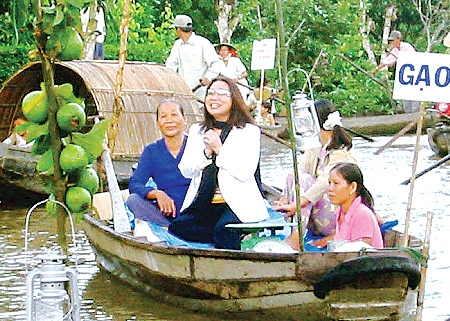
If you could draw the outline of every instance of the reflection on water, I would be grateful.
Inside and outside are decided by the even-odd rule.
[[[99,271],[94,256],[83,231],[78,230],[77,239],[80,243],[74,256],[83,260],[78,265],[79,290],[82,297],[82,320],[185,320],[190,321],[205,320],[205,315],[179,309],[173,306],[153,300],[104,272]],[[450,310],[447,306],[450,299],[450,280],[447,276],[449,269],[449,254],[450,234],[445,224],[450,216],[445,210],[448,205],[449,183],[448,173],[450,169],[448,165],[443,165],[416,180],[411,213],[410,233],[423,238],[425,230],[427,210],[434,213],[429,265],[427,273],[426,292],[423,316],[424,321],[445,320],[450,317]],[[390,136],[377,138],[375,143],[368,143],[358,139],[354,140],[354,151],[358,158],[365,177],[365,184],[374,195],[376,212],[388,219],[398,219],[400,223],[398,229],[403,230],[410,187],[399,184],[410,177],[415,137],[400,137],[393,146],[379,155],[374,155],[375,151],[389,140]],[[26,212],[38,199],[26,199],[22,195],[13,206],[8,206],[7,201],[13,198],[2,189],[0,199],[4,201],[0,206],[0,320],[26,320],[25,308],[26,286],[26,266],[30,269],[36,266],[37,262],[29,257],[26,261],[24,250],[24,233]],[[276,142],[264,138],[263,144],[262,173],[263,181],[278,187],[283,187],[285,174],[292,168],[290,150]],[[42,251],[42,247],[49,247],[56,242],[53,219],[46,218],[42,210],[38,209],[37,213],[33,215],[30,225],[29,253],[33,255]],[[432,165],[437,160],[430,158],[432,154],[429,148],[425,137],[422,137],[417,170],[420,171]],[[242,320],[242,316],[223,315],[217,316],[207,315],[207,320]],[[244,316],[246,320],[263,320],[269,317],[262,313],[258,315]]]

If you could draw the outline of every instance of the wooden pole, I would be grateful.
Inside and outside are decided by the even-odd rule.
[[[378,155],[391,145],[392,145],[393,142],[406,133],[413,127],[417,124],[419,118],[416,119],[412,121],[408,124],[401,130],[398,133],[394,135],[392,139],[383,146],[377,150],[377,151],[373,154]]]
[[[415,321],[422,321],[423,302],[424,304],[425,290],[426,279],[427,265],[421,267],[421,278],[418,291],[417,302],[417,306],[416,310]],[[427,212],[427,220],[426,231],[424,241],[424,246],[422,252],[422,254],[428,257],[429,253],[430,242],[431,236],[431,232],[433,213],[431,212]]]
[[[122,89],[123,85],[123,76],[127,53],[127,49],[128,27],[130,15],[130,0],[123,0],[123,16],[120,27],[121,40],[119,52],[118,67],[114,91],[113,116],[111,120],[109,133],[108,134],[108,145],[112,155],[117,134],[118,125],[120,116],[123,111]],[[106,148],[102,155],[103,164],[107,175],[108,189],[110,194],[113,217],[114,225],[114,229],[119,232],[129,232],[131,229],[123,202],[111,159],[109,150]]]
[[[301,204],[300,195],[300,186],[298,176],[297,148],[294,134],[293,129],[293,121],[292,117],[291,108],[287,108],[288,131],[290,132],[289,138],[291,142],[291,147],[293,162],[295,182],[296,202],[296,214],[298,218],[299,246],[299,252],[304,252],[304,248],[302,230]],[[289,85],[287,71],[287,58],[288,48],[285,42],[285,33],[283,15],[283,0],[276,0],[276,13],[278,29],[280,36],[280,49],[281,53],[280,56],[282,60],[281,63],[282,71],[283,75],[283,79],[285,83],[286,93],[289,97]]]
[[[323,51],[324,53],[324,49],[321,49],[321,50],[313,65],[309,73],[309,76],[310,78],[315,69],[318,65],[318,63],[321,57],[324,56]],[[306,89],[306,85],[307,87],[308,83],[306,79],[305,82],[302,88],[302,91],[303,93]]]
[[[130,15],[130,0],[123,0],[123,16],[120,27],[121,40],[120,44],[119,55],[119,61],[114,92],[113,115],[110,124],[110,128],[108,138],[108,146],[113,154],[119,119],[120,115],[123,111],[122,89],[123,85],[123,75],[127,52],[127,45],[128,27]]]
[[[410,217],[414,187],[415,179],[416,175],[415,175],[417,167],[418,155],[420,148],[420,140],[425,113],[425,107],[421,104],[419,115],[417,126],[415,147],[413,161],[411,182],[409,194],[406,214],[405,223],[405,228],[403,237],[402,242],[403,247],[407,247],[408,245],[409,227]]]

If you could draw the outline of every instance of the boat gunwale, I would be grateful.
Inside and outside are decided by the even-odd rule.
[[[143,239],[137,238],[130,234],[116,232],[112,227],[102,224],[100,220],[94,218],[89,214],[85,214],[84,218],[85,223],[101,229],[103,233],[105,233],[130,245],[150,250],[159,253],[171,255],[187,255],[193,257],[204,257],[234,259],[242,259],[262,261],[277,261],[296,262],[297,258],[297,254],[294,255],[286,253],[261,253],[246,251],[241,251],[210,248],[196,248],[177,246],[170,246],[163,242],[152,243]],[[90,240],[94,242],[96,240]]]
[[[170,246],[163,242],[159,242],[153,243],[146,240],[137,238],[130,234],[116,232],[112,227],[102,224],[102,220],[92,217],[88,212],[84,217],[84,223],[100,229],[103,233],[108,234],[114,238],[122,241],[129,245],[142,248],[163,254],[172,255],[186,255],[192,257],[204,257],[220,259],[247,260],[255,261],[280,262],[293,262],[298,264],[298,261],[306,261],[311,256],[325,256],[334,257],[347,256],[352,253],[356,257],[366,255],[398,255],[411,258],[410,254],[402,249],[392,248],[386,248],[381,250],[373,251],[347,252],[311,252],[289,253],[267,253],[210,248],[196,248],[176,246]],[[400,234],[402,232],[395,231],[394,232]],[[95,243],[95,239],[90,241]]]

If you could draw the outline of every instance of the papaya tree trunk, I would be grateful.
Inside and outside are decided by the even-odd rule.
[[[48,101],[48,126],[51,144],[51,149],[53,157],[54,169],[54,173],[52,176],[52,181],[55,199],[65,204],[66,184],[59,162],[60,155],[62,148],[62,144],[56,120],[56,115],[58,108],[58,102],[54,88],[54,75],[53,64],[49,59],[45,52],[46,36],[42,31],[41,27],[37,26],[35,29],[35,37],[37,46],[40,53],[42,68],[42,72],[45,89]],[[67,248],[67,242],[65,226],[67,214],[61,206],[57,206],[57,213],[56,228],[58,236],[58,243],[65,251]],[[36,17],[41,17],[40,6],[36,4],[37,12]]]

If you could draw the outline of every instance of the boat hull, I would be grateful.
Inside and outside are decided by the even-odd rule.
[[[294,315],[309,315],[312,320],[323,320],[335,314],[337,298],[341,298],[342,289],[332,290],[323,300],[314,296],[314,286],[334,267],[351,258],[356,258],[361,254],[348,252],[344,253],[307,252],[296,254],[259,253],[210,249],[191,249],[180,247],[170,247],[162,243],[150,243],[145,240],[135,239],[130,235],[117,233],[110,227],[86,214],[84,222],[84,229],[92,244],[101,267],[159,300],[166,301],[184,308],[193,310],[237,313],[262,310],[266,311],[283,309]],[[389,306],[390,309],[376,309],[377,319],[389,319],[398,315],[403,308],[408,290],[408,273],[399,273],[395,276],[380,274],[358,279],[357,286],[352,286],[351,290],[368,292],[363,301],[355,302],[362,305],[370,298],[371,306]],[[409,253],[391,250],[389,251],[367,252],[366,256],[397,256],[409,258]],[[388,288],[382,287],[383,291],[379,291],[381,284],[391,284]],[[343,321],[347,312],[340,312]]]
[[[435,126],[427,129],[428,141],[431,149],[437,154],[441,156],[445,156],[449,153],[450,143],[450,126],[445,123],[439,123]]]
[[[50,194],[47,188],[51,184],[50,177],[38,173],[35,169],[39,158],[31,156],[30,147],[20,147],[3,143],[0,143],[0,178],[3,184],[4,183],[39,194]]]

